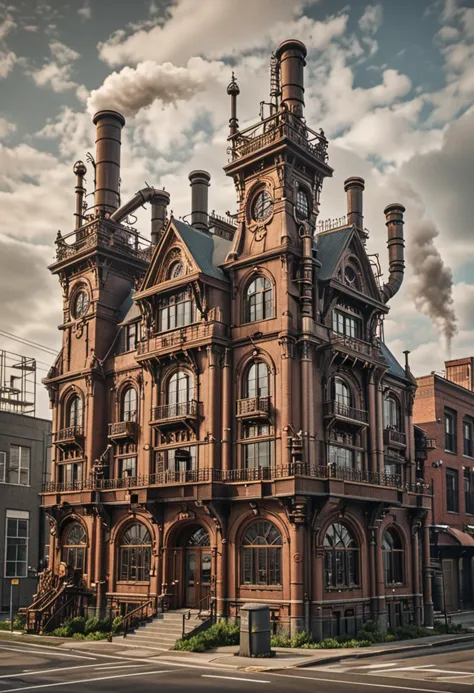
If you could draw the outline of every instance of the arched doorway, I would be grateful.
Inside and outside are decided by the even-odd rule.
[[[212,550],[210,546],[210,537],[208,531],[200,525],[192,524],[183,529],[177,538],[176,549],[172,550],[173,556],[173,564],[171,570],[173,577],[173,581],[178,588],[174,590],[174,602],[177,607],[209,609],[212,581],[212,571],[213,567]]]

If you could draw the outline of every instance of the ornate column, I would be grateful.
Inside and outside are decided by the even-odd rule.
[[[412,523],[411,532],[412,565],[412,582],[414,598],[414,621],[417,626],[421,626],[423,620],[422,611],[423,613],[422,602],[422,598],[420,586],[420,563],[419,540],[419,534],[422,524],[420,518],[415,518]]]
[[[306,537],[306,504],[307,502],[305,498],[300,499],[296,498],[293,502],[293,507],[289,514],[290,522],[290,625],[290,635],[291,637],[304,630],[305,622],[305,614],[304,599],[305,595],[304,582],[304,565]]]
[[[432,591],[432,574],[431,563],[430,540],[430,534],[431,514],[429,511],[422,526],[422,559],[423,581],[424,618],[424,625],[427,627],[432,627],[434,622]]]
[[[377,439],[376,434],[377,430],[376,415],[376,394],[375,375],[373,370],[369,377],[368,389],[369,409],[369,429],[370,451],[370,466],[369,468],[371,472],[377,472]]]
[[[376,392],[377,425],[376,427],[377,439],[377,470],[380,474],[384,473],[385,466],[384,455],[384,449],[383,434],[384,428],[383,405],[383,393],[381,384],[379,380]]]
[[[103,557],[103,531],[102,520],[98,512],[95,516],[95,552],[94,575],[94,579],[96,586],[96,616],[100,617],[102,612],[103,590],[103,577],[102,573]]]
[[[279,342],[281,349],[281,368],[282,372],[281,385],[281,421],[282,443],[281,447],[282,455],[281,464],[291,464],[291,452],[288,443],[288,439],[291,435],[292,427],[292,404],[291,375],[292,361],[294,357],[294,339],[286,335],[280,338]]]
[[[215,468],[216,438],[216,399],[216,389],[217,369],[216,371],[217,349],[210,344],[207,348],[208,364],[208,406],[205,415],[207,430],[206,432],[208,445],[208,466],[211,470]]]
[[[303,432],[303,440],[304,452],[303,461],[308,464],[315,463],[316,458],[315,453],[315,419],[313,389],[314,385],[312,353],[312,343],[306,340],[301,343],[301,359],[300,363],[301,373],[301,425]]]
[[[222,453],[221,468],[223,472],[227,472],[232,466],[231,430],[232,422],[232,380],[231,357],[231,351],[227,347],[224,351],[221,363],[222,363]]]

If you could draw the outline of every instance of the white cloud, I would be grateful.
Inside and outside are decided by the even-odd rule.
[[[6,78],[11,71],[15,65],[19,60],[15,53],[12,51],[4,52],[0,51],[0,79]]]
[[[58,41],[52,41],[49,46],[52,59],[44,64],[39,70],[33,70],[31,74],[35,82],[39,86],[48,86],[57,93],[62,93],[72,89],[78,89],[79,85],[72,78],[73,63],[80,58],[80,54],[64,44]]]
[[[10,134],[16,131],[17,127],[14,123],[12,123],[1,117],[0,118],[0,137],[5,138]]]
[[[12,17],[7,15],[4,20],[0,24],[0,40],[4,40],[8,33],[17,26],[16,22],[14,21]]]
[[[362,31],[372,34],[376,34],[383,22],[383,8],[381,4],[375,5],[367,5],[363,14],[359,20],[359,25]]]
[[[78,15],[85,20],[89,20],[90,19],[92,14],[90,5],[86,2],[82,7],[77,10]]]

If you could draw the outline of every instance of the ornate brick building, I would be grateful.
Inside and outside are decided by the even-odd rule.
[[[97,138],[94,209],[83,213],[85,164],[76,163],[76,230],[57,239],[57,259],[50,269],[61,281],[64,301],[63,348],[46,381],[52,400],[55,453],[54,478],[44,489],[43,502],[51,521],[51,571],[43,581],[50,595],[65,589],[55,575],[75,572],[77,597],[98,610],[124,611],[146,601],[171,609],[214,604],[218,615],[236,615],[245,601],[269,603],[275,624],[292,632],[311,629],[315,637],[357,629],[366,618],[375,618],[382,627],[423,619],[422,581],[426,582],[424,619],[431,622],[427,489],[416,481],[416,448],[411,414],[416,385],[408,367],[402,368],[380,340],[380,325],[403,278],[403,206],[394,203],[385,208],[390,264],[389,280],[381,286],[367,253],[362,211],[363,179],[347,179],[348,221],[316,233],[320,194],[324,177],[331,176],[324,133],[311,131],[303,118],[305,46],[294,40],[283,42],[272,59],[270,112],[252,127],[240,132],[237,117],[238,86],[233,78],[228,88],[231,104],[229,161],[224,170],[234,181],[237,194],[237,216],[228,220],[208,213],[209,173],[191,172],[192,211],[188,222],[166,216],[169,193],[148,187],[120,207],[120,133],[125,120],[115,111],[96,113]],[[127,225],[127,216],[144,202],[151,202],[151,246]],[[40,600],[32,610],[44,625],[57,608]]]

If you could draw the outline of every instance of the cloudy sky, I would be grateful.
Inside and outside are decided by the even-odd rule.
[[[385,273],[387,269],[384,207],[395,200],[406,205],[407,277],[385,324],[385,339],[400,359],[403,349],[410,349],[412,370],[418,375],[442,368],[449,349],[452,357],[474,355],[474,228],[471,220],[474,170],[474,3],[470,0],[386,0],[371,4],[358,0],[91,0],[82,2],[18,0],[11,4],[0,3],[0,329],[54,349],[60,347],[61,297],[58,281],[48,274],[56,231],[69,232],[73,227],[74,190],[73,163],[93,150],[94,132],[90,114],[105,106],[122,111],[127,116],[122,159],[122,200],[147,183],[170,190],[172,211],[178,216],[188,214],[190,197],[187,173],[194,168],[206,168],[212,175],[210,206],[220,213],[235,209],[234,187],[224,175],[228,114],[227,84],[234,69],[240,86],[239,125],[250,124],[258,115],[260,101],[268,99],[269,55],[282,39],[293,37],[304,41],[309,49],[306,76],[306,118],[314,130],[323,127],[330,140],[330,162],[336,173],[324,185],[320,220],[345,214],[344,178],[356,174],[366,179],[365,222],[370,233],[369,252],[378,253]],[[0,336],[0,347],[37,357],[43,369],[55,357]],[[141,233],[149,235],[148,214],[139,218]],[[39,413],[49,415],[42,395]],[[88,193],[94,178],[88,174]]]

